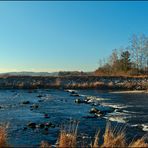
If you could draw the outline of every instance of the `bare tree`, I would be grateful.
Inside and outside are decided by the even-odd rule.
[[[99,67],[100,67],[104,66],[102,65],[103,63],[102,64],[102,59],[99,59]]]
[[[139,41],[139,64],[141,65],[139,65],[141,69],[144,69],[145,65],[145,52],[147,39],[145,35],[143,33],[141,36],[140,34]]]
[[[112,66],[118,59],[118,53],[117,49],[114,49],[111,56],[110,57],[110,62]]]
[[[138,59],[139,55],[138,48],[139,50],[138,43],[138,37],[134,34],[130,40],[129,50],[130,50],[132,61],[136,64],[136,68],[139,69],[139,57]]]
[[[144,54],[144,58],[145,68],[145,72],[148,76],[148,38],[147,36],[145,43]]]

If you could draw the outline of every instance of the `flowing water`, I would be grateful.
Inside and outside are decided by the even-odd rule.
[[[132,93],[125,94],[117,93],[110,93],[109,91],[89,90],[77,90],[77,92],[80,96],[78,97],[69,95],[72,93],[63,90],[51,89],[39,89],[31,91],[25,90],[0,90],[0,123],[8,126],[7,133],[8,131],[8,141],[11,145],[16,146],[38,146],[42,140],[47,141],[52,144],[56,143],[60,128],[62,124],[66,124],[72,120],[79,121],[78,132],[84,138],[88,139],[94,136],[99,128],[103,134],[105,128],[106,122],[111,121],[112,125],[118,127],[125,127],[125,131],[127,136],[127,140],[132,138],[144,136],[148,131],[148,94]],[[94,118],[92,116],[89,112],[92,107],[108,109],[108,108],[112,108],[115,110],[100,117]],[[32,129],[27,126],[30,122],[38,124],[50,122],[55,125],[55,127],[51,127],[45,130],[45,128],[36,128]],[[76,98],[84,99],[85,97],[89,98],[90,104],[82,103],[75,103]],[[38,108],[31,108],[32,104],[38,105]],[[30,103],[23,104],[23,101],[30,101]],[[44,118],[46,113],[49,118]]]

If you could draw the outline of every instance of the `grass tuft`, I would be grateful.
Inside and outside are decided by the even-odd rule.
[[[91,146],[91,148],[94,148],[99,147],[99,137],[100,131],[99,129],[95,136],[94,141]]]
[[[95,136],[94,140],[91,145],[91,148],[108,147],[144,147],[148,147],[148,143],[145,142],[147,135],[139,139],[135,140],[134,140],[129,144],[126,143],[125,132],[125,128],[121,128],[117,130],[117,127],[113,129],[111,128],[111,124],[109,123],[107,123],[104,135],[103,136],[103,144],[99,144],[99,141],[100,129]],[[78,124],[76,123],[71,123],[69,127],[65,126],[62,128],[61,129],[58,140],[58,144],[55,146],[58,148],[62,148],[69,147],[67,148],[84,147],[90,147],[90,145],[84,145],[84,143],[79,143],[83,141],[78,141],[77,137],[77,130]],[[6,128],[2,127],[0,127],[0,148],[6,147],[10,147],[7,143],[7,135]],[[53,146],[48,143],[49,142],[42,141],[40,145],[41,148],[50,148]]]
[[[40,145],[40,148],[51,148],[52,147],[48,142],[42,141]]]
[[[7,135],[6,128],[1,126],[0,129],[0,146],[1,148],[4,147],[8,147],[7,140]]]
[[[76,147],[77,141],[77,126],[79,125],[72,122],[69,127],[70,128],[64,127],[61,129],[58,141],[58,147],[70,147],[68,148]]]
[[[79,143],[77,140],[77,126],[70,126],[69,130],[62,128],[60,134],[58,141],[58,143],[57,147],[60,148],[67,147],[71,148],[75,147],[79,147],[83,148],[84,147],[98,148],[111,147],[109,148],[118,147],[148,147],[148,144],[146,143],[145,142],[145,138],[140,138],[142,139],[135,140],[131,143],[129,145],[126,143],[125,132],[125,127],[116,127],[113,129],[111,128],[111,124],[109,123],[107,123],[104,135],[103,136],[103,143],[101,144],[99,144],[99,139],[100,129],[97,133],[94,138],[94,141],[92,141],[91,145],[84,145],[85,142],[84,141],[80,141],[83,143]]]
[[[145,143],[145,138],[143,137],[139,139],[135,141],[133,141],[130,145],[129,143],[129,147],[148,147],[148,143]]]

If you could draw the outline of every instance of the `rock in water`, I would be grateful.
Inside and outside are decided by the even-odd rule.
[[[106,111],[104,111],[98,110],[98,109],[93,107],[90,111],[91,114],[94,114],[98,116],[102,116],[106,114]]]
[[[20,104],[30,104],[30,101],[24,101]]]
[[[78,97],[75,101],[75,103],[82,103],[84,102],[80,99]]]
[[[45,119],[46,118],[49,118],[48,114],[44,114]]]
[[[76,94],[76,92],[75,91],[71,91],[71,94]]]
[[[32,104],[34,105],[30,106],[32,109],[37,109],[39,106],[36,104]]]
[[[36,123],[32,122],[30,122],[29,124],[28,122],[28,127],[33,128],[33,129],[36,128]]]
[[[27,130],[27,127],[24,127],[23,130]]]
[[[48,122],[50,123],[46,122],[48,123],[45,123],[45,127],[51,127],[52,123]]]
[[[96,113],[98,113],[99,110],[98,109],[93,107],[90,111],[91,114]]]
[[[43,124],[44,123],[40,124],[39,125],[40,128],[44,128],[46,126]]]

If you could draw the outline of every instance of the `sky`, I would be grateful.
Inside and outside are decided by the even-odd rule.
[[[29,71],[39,72],[44,71],[42,72],[69,71],[92,71],[98,68],[99,64],[99,59],[106,58],[110,55],[113,49],[128,46],[129,38],[134,34],[139,34],[143,33],[147,36],[148,32],[148,2],[116,2],[103,2],[99,1],[89,2],[88,1],[76,2],[72,1],[68,2],[51,1],[41,2],[33,1],[27,2],[17,2],[0,2],[0,72]]]

